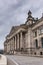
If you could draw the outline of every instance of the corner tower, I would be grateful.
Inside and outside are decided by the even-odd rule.
[[[26,24],[28,25],[32,25],[33,24],[33,20],[34,18],[32,16],[32,12],[29,10],[27,19]]]

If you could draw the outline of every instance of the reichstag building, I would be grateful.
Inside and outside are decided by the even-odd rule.
[[[32,15],[32,12],[29,10],[27,19],[26,20],[25,24],[22,24],[18,26],[13,26],[9,34],[6,36],[6,40],[4,42],[4,50],[5,54],[23,54],[36,55],[43,55],[43,15],[40,19],[36,18],[35,19]]]

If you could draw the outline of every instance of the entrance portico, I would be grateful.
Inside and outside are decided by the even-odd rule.
[[[10,46],[11,46],[10,48],[13,50],[13,53],[15,53],[15,50],[16,52],[19,52],[24,49],[23,48],[25,48],[24,46],[26,45],[24,44],[25,42],[24,42],[24,37],[26,32],[26,29],[19,29],[18,31],[16,31],[16,34],[14,34],[14,36],[13,35],[7,39],[11,39],[10,42],[11,42],[11,45]],[[12,38],[14,39],[12,40]],[[10,50],[11,53],[11,50]],[[12,41],[14,41],[12,42]],[[13,36],[13,37],[12,36]],[[13,46],[12,46],[13,45]],[[11,47],[12,47],[12,48]]]

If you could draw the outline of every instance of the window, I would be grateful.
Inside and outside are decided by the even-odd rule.
[[[39,31],[40,33],[38,34],[42,34],[43,32],[43,28],[39,29]]]
[[[37,31],[34,32],[34,37],[37,37]]]
[[[40,55],[43,55],[42,51],[41,53],[40,51]]]
[[[34,54],[36,55],[36,51]]]
[[[37,49],[38,47],[38,40],[36,38],[35,43]]]
[[[43,49],[43,38],[41,38],[42,47]]]

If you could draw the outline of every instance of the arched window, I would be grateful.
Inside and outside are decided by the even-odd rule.
[[[38,47],[38,40],[36,38],[35,43],[37,49]]]
[[[43,49],[43,38],[41,38],[42,47]]]

